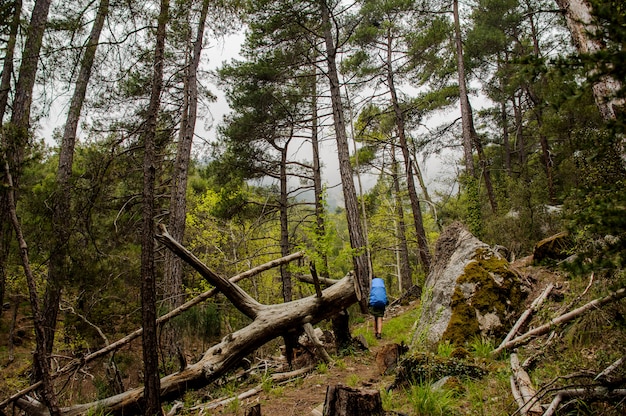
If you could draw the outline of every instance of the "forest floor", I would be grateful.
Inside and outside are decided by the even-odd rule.
[[[488,415],[515,414],[518,408],[512,395],[510,385],[511,370],[508,356],[494,358],[489,355],[494,347],[488,340],[470,340],[465,347],[470,355],[469,360],[484,366],[489,372],[484,378],[476,380],[461,380],[450,389],[432,390],[429,385],[405,386],[388,393],[387,388],[394,382],[395,374],[383,375],[377,365],[376,354],[387,346],[410,341],[420,312],[419,300],[390,310],[384,324],[382,341],[374,338],[371,317],[353,312],[351,335],[366,340],[368,350],[337,356],[328,364],[313,364],[314,368],[306,374],[281,383],[272,381],[268,374],[251,375],[245,380],[237,379],[196,391],[189,391],[180,399],[185,405],[176,415],[217,415],[244,416],[249,408],[257,404],[261,405],[261,414],[271,416],[311,415],[312,410],[323,405],[328,386],[343,385],[348,387],[379,390],[385,410],[408,415]],[[532,380],[539,392],[543,405],[549,404],[559,385],[590,385],[594,377],[617,359],[626,355],[626,299],[594,311],[558,329],[548,342],[547,337],[539,337],[517,351],[521,358],[536,357],[535,363],[529,370]],[[534,316],[528,327],[533,327],[600,296],[605,296],[615,284],[596,276],[574,278],[552,268],[532,266],[527,258],[512,264],[533,287],[525,303],[530,304],[549,282],[555,285],[554,293]],[[27,331],[22,345],[15,347],[15,360],[9,363],[5,340],[7,329],[4,325],[0,330],[0,386],[1,398],[26,386],[32,343]],[[626,406],[623,402],[587,406],[582,400],[579,414],[602,414],[606,416],[625,414]],[[284,371],[277,368],[285,363],[278,358],[278,341],[264,347],[263,359],[272,364],[274,374]],[[234,399],[228,403],[210,409],[205,407],[222,399],[232,398],[261,385],[259,393],[244,399]],[[626,384],[626,364],[613,371],[611,379],[621,386]],[[452,350],[448,344],[440,344],[437,351],[428,351],[439,358],[449,357]],[[91,385],[81,393],[94,393],[93,380],[89,379],[83,385]],[[164,410],[169,411],[173,403],[164,403]],[[72,396],[79,394],[74,387],[64,385],[73,391]],[[25,320],[20,325],[26,327],[27,315],[17,321]]]
[[[392,311],[385,319],[383,340],[374,339],[371,320],[364,317],[351,328],[353,335],[365,338],[369,345],[369,350],[335,358],[332,364],[318,364],[315,369],[306,375],[282,384],[268,384],[260,394],[245,399],[235,400],[222,407],[195,413],[182,412],[177,414],[242,416],[253,406],[260,403],[262,415],[277,416],[310,415],[314,408],[322,410],[327,388],[339,384],[354,388],[374,389],[380,391],[384,409],[395,415],[483,415],[516,414],[518,407],[512,394],[510,384],[511,369],[508,354],[495,358],[490,355],[494,347],[489,340],[471,340],[465,347],[470,354],[469,360],[486,368],[489,372],[484,378],[476,380],[461,380],[450,389],[445,388],[440,392],[433,391],[430,386],[405,386],[387,393],[386,389],[394,382],[395,374],[383,375],[377,365],[376,355],[385,346],[403,341],[409,344],[415,320],[419,317],[419,300]],[[576,320],[552,335],[553,341],[546,341],[546,337],[540,337],[517,350],[520,357],[536,357],[536,363],[529,371],[544,405],[549,404],[558,385],[573,377],[579,378],[578,385],[586,385],[589,374],[597,374],[626,352],[626,325],[608,325],[614,316],[626,313],[626,300]],[[526,302],[528,306],[550,282],[555,285],[553,295],[535,315],[529,327],[545,322],[546,318],[563,313],[565,307],[578,306],[607,291],[607,283],[592,276],[573,279],[560,271],[547,267],[533,266],[529,257],[512,264],[532,286]],[[624,414],[625,406],[624,401],[589,404],[582,401],[568,405],[577,414],[601,414],[606,416]],[[259,384],[258,379],[248,386],[237,385],[236,391],[230,391],[233,397]],[[449,354],[445,346],[432,354],[440,358]],[[615,371],[614,378],[626,377],[626,367]]]
[[[260,403],[262,414],[272,416],[289,416],[310,415],[314,409],[323,405],[328,386],[334,386],[339,384],[353,388],[363,388],[381,391],[386,389],[394,381],[395,375],[383,375],[376,364],[376,356],[379,350],[390,344],[396,344],[395,340],[384,336],[382,340],[375,340],[371,321],[366,321],[353,328],[354,333],[366,335],[362,338],[371,339],[369,350],[355,352],[335,359],[333,363],[325,364],[318,364],[310,373],[281,384],[274,384],[266,387],[259,395],[243,400],[237,400],[219,409],[211,410],[203,414],[230,415],[243,415],[248,408]],[[414,310],[418,301],[395,311],[394,316],[400,316]],[[238,393],[245,391],[240,385]]]

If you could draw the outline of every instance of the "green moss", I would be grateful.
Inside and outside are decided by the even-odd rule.
[[[518,276],[508,265],[507,261],[494,255],[490,250],[478,250],[472,261],[467,264],[462,275],[457,280],[457,284],[451,300],[452,315],[448,326],[442,337],[443,340],[448,340],[457,345],[461,345],[474,336],[481,334],[477,316],[477,312],[482,316],[488,314],[496,314],[502,323],[500,330],[496,329],[494,333],[488,334],[497,338],[504,336],[513,320],[513,313],[519,309],[524,299],[524,295],[520,288],[520,280]],[[460,287],[465,287],[467,294],[463,293]]]
[[[452,376],[462,378],[481,378],[489,372],[481,366],[465,360],[449,357],[442,357],[427,353],[416,352],[403,359],[398,368],[396,379],[393,385],[398,386],[406,383],[413,384],[419,384],[436,381],[448,376]]]

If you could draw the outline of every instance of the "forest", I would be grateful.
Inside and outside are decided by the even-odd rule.
[[[384,278],[390,298],[399,301],[421,292],[438,259],[434,248],[448,226],[460,223],[482,243],[502,250],[510,262],[532,255],[540,240],[566,234],[566,261],[542,263],[559,276],[569,276],[566,285],[594,298],[615,301],[609,325],[617,333],[601,362],[606,366],[626,353],[623,290],[626,247],[626,5],[620,0],[309,0],[142,0],[0,0],[0,166],[0,373],[0,415],[199,414],[171,403],[221,383],[234,371],[278,352],[293,372],[301,334],[308,334],[324,366],[355,354],[355,326],[368,320],[368,295],[372,276]],[[244,38],[236,58],[220,62],[216,49],[238,33]],[[330,358],[318,342],[314,326],[333,332],[337,348]],[[222,99],[229,108],[221,120],[210,121]],[[402,340],[415,339],[415,324],[402,329]],[[60,113],[54,129],[45,128],[52,114]],[[421,347],[413,342],[409,348],[414,355]]]

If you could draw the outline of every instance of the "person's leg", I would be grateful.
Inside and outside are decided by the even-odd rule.
[[[376,317],[376,323],[375,327],[376,329],[376,333],[379,338],[382,336],[382,328],[383,318],[381,317]]]

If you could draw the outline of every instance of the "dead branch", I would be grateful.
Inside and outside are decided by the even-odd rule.
[[[321,342],[316,335],[312,325],[309,323],[304,323],[304,329],[306,334],[313,344],[315,348],[316,354],[317,356],[327,363],[333,361]]]
[[[501,343],[496,349],[496,350],[500,348],[514,337],[522,326],[524,324],[531,314],[535,312],[547,297],[553,288],[554,286],[551,282],[538,297],[533,301],[528,309],[524,311],[513,327]]]
[[[624,362],[625,358],[626,357],[621,357],[597,375],[594,379],[594,381],[602,380],[603,379],[617,368]]]
[[[626,288],[622,288],[604,297],[596,299],[576,309],[551,320],[547,323],[534,329],[529,331],[522,335],[493,350],[490,354],[497,355],[502,351],[522,344],[529,341],[533,337],[545,334],[553,327],[569,321],[580,316],[591,309],[598,308],[626,297]]]
[[[512,353],[510,357],[511,367],[513,372],[512,383],[512,387],[516,387],[518,392],[518,405],[521,403],[518,411],[523,415],[540,415],[542,410],[537,398],[536,392],[532,385],[530,378],[526,372],[521,366],[517,354]],[[513,395],[516,396],[514,388],[513,389]]]
[[[326,278],[318,276],[318,281],[322,284],[327,287],[332,285],[338,282],[338,280],[334,279]],[[315,284],[315,283],[312,276],[308,275],[297,275],[298,279],[302,282],[311,284]]]
[[[596,387],[592,388],[577,388],[562,390],[557,393],[550,405],[543,414],[543,416],[553,416],[563,399],[570,398],[588,399],[609,400],[619,399],[626,397],[626,389],[611,389],[604,387]]]
[[[211,270],[192,253],[171,237],[164,224],[159,224],[159,233],[156,234],[156,239],[196,270],[200,275],[217,288],[233,303],[233,305],[249,318],[254,320],[263,306],[237,285],[224,278]]]
[[[214,409],[218,407],[224,406],[237,399],[242,400],[253,396],[259,393],[263,390],[263,384],[259,384],[253,388],[246,391],[234,397],[223,398],[217,399],[209,403],[192,407],[188,410],[194,411]],[[279,383],[293,380],[311,371],[316,367],[313,366],[309,366],[301,369],[283,373],[272,374],[270,378],[273,383]]]

